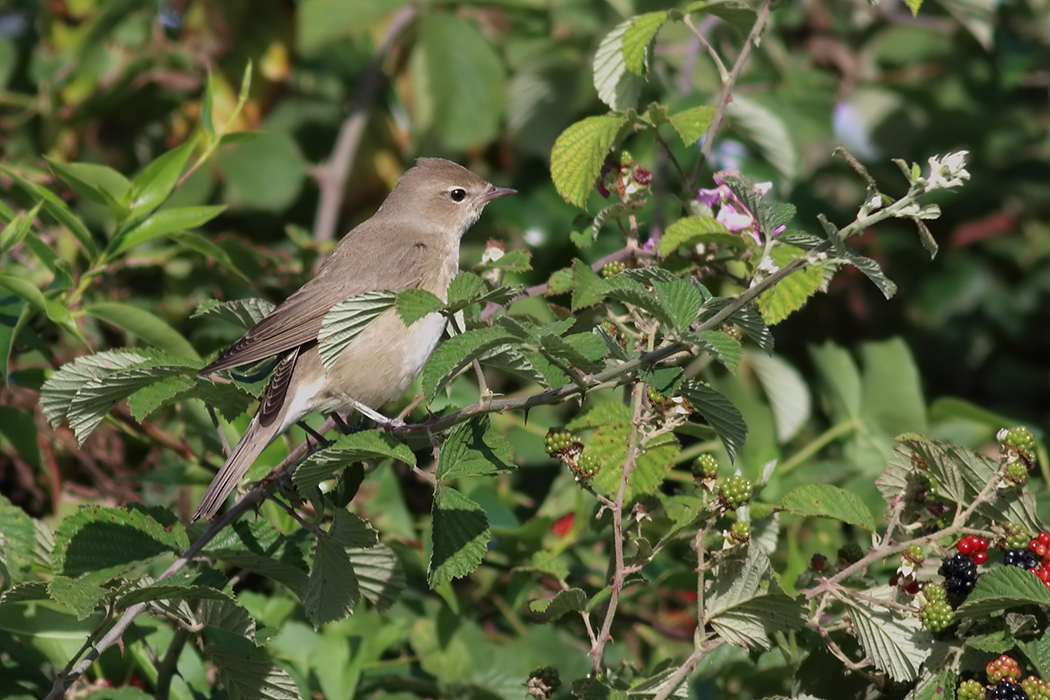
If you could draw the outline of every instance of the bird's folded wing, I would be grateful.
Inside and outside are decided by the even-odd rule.
[[[212,363],[198,372],[202,376],[227,369],[253,363],[285,352],[316,340],[324,318],[334,305],[361,293],[381,289],[401,289],[419,286],[422,277],[420,261],[410,248],[401,252],[398,259],[383,265],[356,266],[358,274],[347,274],[334,265],[326,265],[317,276],[293,294],[225,351]],[[376,272],[387,270],[386,279],[380,279]]]

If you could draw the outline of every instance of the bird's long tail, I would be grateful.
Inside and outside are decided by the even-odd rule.
[[[194,520],[201,518],[210,519],[219,509],[263,450],[278,436],[281,426],[280,422],[276,421],[264,426],[256,414],[237,445],[207,489],[193,516]]]

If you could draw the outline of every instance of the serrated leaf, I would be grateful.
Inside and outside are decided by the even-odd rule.
[[[1031,641],[1018,643],[1018,645],[1035,667],[1040,677],[1045,678],[1050,674],[1050,631],[1045,631],[1036,639]]]
[[[531,270],[531,254],[528,250],[520,249],[502,251],[501,255],[493,259],[481,263],[474,268],[477,272],[497,269],[506,272],[510,272],[523,273]]]
[[[396,293],[396,309],[403,323],[407,326],[429,314],[443,309],[445,305],[437,296],[423,289],[404,289]]]
[[[109,255],[116,256],[143,243],[184,231],[194,229],[213,219],[227,209],[225,205],[216,206],[200,206],[165,209],[158,211],[129,230],[115,237],[111,243]]]
[[[665,663],[660,666],[670,666],[657,674],[633,683],[628,692],[628,697],[655,697],[664,691],[677,673],[678,669],[672,665]],[[665,697],[676,698],[690,698],[687,676],[679,679],[677,683]]]
[[[743,237],[732,233],[720,222],[710,216],[688,216],[675,221],[662,235],[660,241],[660,257],[667,257],[676,252],[681,246],[693,246],[703,243],[713,243],[730,246],[742,250],[747,249],[747,244]]]
[[[919,668],[926,659],[933,642],[931,635],[922,629],[916,616],[900,616],[887,611],[877,610],[850,605],[849,614],[858,640],[869,658],[873,661],[876,667],[890,675],[896,681],[905,682],[913,680],[918,676]]]
[[[242,330],[247,331],[271,313],[277,307],[270,302],[259,298],[249,298],[219,303],[212,300],[205,301],[200,303],[190,318],[217,318],[233,324]]]
[[[415,466],[416,462],[415,455],[409,447],[389,434],[375,430],[367,430],[341,436],[333,445],[312,454],[296,469],[292,481],[301,492],[319,484],[336,472],[353,463],[366,460],[396,459],[410,466]]]
[[[471,272],[464,271],[457,274],[450,284],[448,292],[448,303],[450,311],[454,311],[467,305],[475,300],[487,291],[487,286],[482,278]]]
[[[745,37],[755,23],[756,11],[740,2],[729,1],[725,2],[710,2],[703,1],[690,4],[686,9],[687,13],[699,12],[716,16],[722,19],[737,29]]]
[[[696,319],[703,300],[701,293],[695,286],[683,280],[676,279],[670,282],[655,282],[653,286],[659,300],[667,310],[673,322],[673,328],[679,332],[687,331]]]
[[[546,297],[569,292],[572,288],[573,273],[572,268],[563,268],[552,273],[548,281],[548,287],[545,293]]]
[[[581,700],[627,700],[627,695],[626,691],[619,688],[615,688],[607,683],[589,677],[585,677],[574,680],[571,685],[573,697],[577,697]]]
[[[169,552],[182,552],[189,544],[184,528],[169,514],[162,522],[143,509],[125,509],[85,506],[61,521],[55,533],[54,570],[62,575],[92,584],[104,584],[136,566]]]
[[[683,143],[687,147],[693,146],[706,132],[717,110],[710,106],[698,106],[680,111],[666,118],[677,132]]]
[[[135,392],[128,397],[128,406],[134,418],[140,422],[161,406],[174,401],[197,384],[193,378],[185,375],[176,375],[158,381]]]
[[[644,81],[641,77],[628,71],[623,50],[623,39],[635,18],[631,18],[619,24],[603,38],[596,53],[594,61],[594,84],[600,99],[614,111],[624,111],[636,108]]]
[[[575,259],[572,266],[572,308],[574,312],[580,309],[600,303],[603,297],[601,293],[603,281],[587,264],[580,260]]]
[[[671,314],[661,301],[642,284],[626,275],[618,275],[605,280],[597,291],[604,297],[618,300],[645,310],[666,327],[675,328],[675,323]]]
[[[166,580],[119,594],[114,603],[114,609],[120,611],[139,603],[169,600],[213,600],[226,601],[236,604],[236,599],[231,595],[213,587],[202,585],[175,585]]]
[[[783,497],[779,506],[795,514],[806,516],[827,517],[862,527],[870,531],[874,531],[875,523],[871,512],[857,494],[826,484],[812,484],[795,488]]]
[[[357,579],[347,551],[348,546],[362,546],[355,541],[360,538],[361,520],[342,509],[333,511],[334,519],[329,531],[317,538],[315,556],[303,601],[304,612],[316,630],[324,623],[342,619],[353,613],[360,600],[360,591]]]
[[[868,279],[872,281],[883,294],[886,299],[892,298],[895,294],[897,290],[896,284],[886,276],[876,261],[861,255],[852,250],[847,248],[846,251],[846,258],[850,265],[862,272]]]
[[[702,331],[697,333],[688,333],[683,336],[684,340],[698,345],[711,354],[711,356],[726,367],[731,373],[735,373],[743,356],[743,350],[739,341],[730,334],[719,331]]]
[[[551,175],[557,191],[567,202],[583,208],[594,184],[600,173],[603,162],[615,144],[620,131],[629,121],[627,116],[614,114],[588,117],[572,125],[563,131],[554,144],[551,155]]]
[[[771,289],[760,295],[756,303],[767,325],[774,325],[784,320],[795,311],[801,308],[808,299],[819,290],[824,280],[824,273],[821,267],[807,266],[792,273],[780,281]],[[792,246],[775,246],[771,252],[771,257],[776,267],[782,267],[799,257],[805,255],[805,252]]]
[[[740,413],[728,398],[710,387],[689,378],[681,384],[679,391],[716,432],[725,447],[731,461],[735,460],[736,454],[743,445],[747,435],[747,427]]]
[[[637,75],[644,76],[647,69],[648,59],[648,49],[656,34],[667,18],[667,11],[656,11],[633,17],[622,37],[622,50],[625,63],[628,70]]]
[[[149,311],[130,304],[107,302],[84,305],[84,311],[90,315],[103,320],[138,337],[149,344],[173,356],[195,360],[201,360],[200,356],[189,342],[176,330],[167,323]]]
[[[204,655],[214,664],[220,681],[231,700],[301,700],[298,685],[284,669],[272,662],[267,654],[252,647],[231,646],[209,643],[203,646]]]
[[[1050,606],[1050,593],[1038,578],[1029,571],[1016,567],[1002,566],[981,574],[978,578],[973,590],[956,612],[958,616],[968,618],[986,618],[1002,610],[1023,605],[1033,605]]]
[[[513,470],[513,449],[505,437],[492,427],[490,417],[485,415],[457,425],[446,438],[440,449],[435,477],[440,480],[479,476],[487,476]]]
[[[593,478],[594,487],[599,491],[613,497],[619,489],[629,448],[631,430],[629,422],[610,423],[600,426],[591,438],[586,449],[596,458],[601,466],[599,473]],[[665,434],[638,445],[633,469],[625,492],[627,502],[638,495],[656,493],[672,468],[680,447],[673,435]]]
[[[359,294],[332,307],[323,319],[318,335],[318,349],[326,374],[331,370],[347,346],[374,321],[380,316],[395,307],[397,296],[395,292],[383,290],[375,290]]]
[[[566,590],[559,591],[553,598],[534,600],[530,601],[529,608],[535,620],[540,623],[546,623],[551,622],[568,613],[581,612],[587,607],[587,594],[580,588],[571,588]]]
[[[501,328],[494,327],[471,330],[448,339],[437,348],[424,368],[420,376],[423,390],[430,399],[461,369],[483,354],[500,346],[514,343],[516,339]]]
[[[0,496],[0,537],[0,573],[6,581],[17,584],[26,580],[30,573],[33,564],[36,547],[36,531],[32,519],[21,509],[11,503],[6,497]]]
[[[796,180],[799,160],[792,135],[783,119],[761,104],[737,92],[726,109],[726,115],[734,129],[752,140],[769,163],[777,170],[784,184],[790,184]]]
[[[486,551],[490,535],[487,516],[480,505],[453,488],[439,485],[435,490],[432,513],[431,551],[427,576],[429,584],[432,588],[473,572],[480,564]]]
[[[347,553],[356,575],[361,593],[380,612],[386,611],[396,602],[407,585],[406,578],[401,562],[393,551],[385,545],[380,543],[373,547],[365,548],[348,548]]]
[[[603,368],[603,363],[592,359],[586,354],[565,339],[554,335],[546,335],[541,338],[541,348],[546,356],[554,358],[563,364],[567,364],[569,368],[585,372],[593,372]],[[600,347],[604,351],[604,344]]]
[[[0,164],[0,170],[12,178],[16,185],[36,201],[42,202],[44,210],[52,217],[71,232],[78,240],[91,257],[98,255],[98,248],[90,232],[79,218],[62,199],[48,189],[29,182],[20,176],[17,172],[6,166]]]

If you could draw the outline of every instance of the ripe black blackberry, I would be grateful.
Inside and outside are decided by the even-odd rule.
[[[1008,566],[1013,566],[1029,570],[1033,569],[1040,563],[1040,559],[1038,555],[1027,547],[1024,548],[1005,550],[1003,554],[1004,564]]]
[[[964,598],[972,591],[977,578],[977,566],[972,559],[964,554],[958,552],[952,556],[944,560],[937,572],[945,578],[944,587],[948,594],[954,598]]]
[[[1008,680],[1000,680],[992,690],[990,696],[991,700],[1029,700],[1027,694],[1020,685],[1015,682]]]

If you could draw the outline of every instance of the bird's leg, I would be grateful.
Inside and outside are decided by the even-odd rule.
[[[349,425],[338,413],[334,412],[329,415],[343,435],[349,435],[360,431],[361,427]]]
[[[418,394],[413,399],[398,415],[394,420],[404,421],[412,411],[424,401],[426,395]]]
[[[298,421],[297,425],[301,428],[320,445],[327,447],[331,445],[332,443],[310,427],[305,421]]]
[[[349,405],[364,416],[372,420],[382,429],[396,429],[404,426],[405,422],[400,419],[391,419],[386,417],[369,407],[353,399],[348,399]]]

